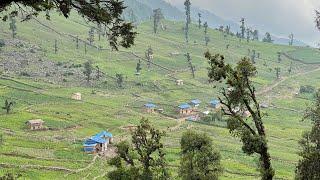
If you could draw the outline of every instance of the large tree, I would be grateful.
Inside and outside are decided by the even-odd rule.
[[[127,48],[134,44],[134,39],[136,34],[133,30],[133,25],[124,21],[121,17],[123,12],[125,8],[123,1],[113,0],[4,0],[0,0],[0,12],[5,15],[0,15],[3,20],[7,20],[9,16],[16,16],[20,12],[25,16],[24,20],[28,20],[42,12],[46,13],[47,19],[50,19],[50,14],[47,12],[51,10],[57,11],[64,15],[67,19],[70,15],[70,12],[73,10],[79,13],[85,19],[94,23],[104,25],[108,29],[107,33],[110,46],[117,50],[120,45]],[[17,8],[12,9],[13,6]]]
[[[184,2],[186,14],[186,24],[184,29],[185,31],[185,37],[187,44],[189,41],[189,26],[191,23],[191,11],[190,13],[191,4],[190,0],[187,0]]]
[[[164,180],[169,179],[169,176],[167,168],[167,164],[165,158],[165,154],[161,140],[165,132],[155,129],[148,120],[142,118],[140,125],[138,125],[136,130],[132,134],[132,144],[126,141],[120,142],[117,146],[117,156],[110,161],[110,164],[116,167],[116,169],[108,173],[109,179],[114,180],[125,180],[130,179],[134,180],[143,179],[149,180],[158,179]]]
[[[217,180],[219,176],[222,172],[222,168],[220,162],[221,157],[218,151],[213,147],[211,139],[205,134],[199,134],[192,131],[187,131],[189,132],[184,133],[182,137],[180,142],[181,148],[181,158],[179,172],[180,175],[183,180]]]
[[[305,115],[304,114],[304,119],[310,119],[313,125],[311,131],[305,132],[302,139],[301,139],[299,143],[302,149],[302,150],[299,155],[302,157],[297,166],[296,173],[296,179],[301,180],[316,180],[320,179],[320,170],[319,172],[320,166],[320,91],[319,89],[315,96],[315,101],[313,105],[307,109]]]
[[[266,32],[265,36],[262,41],[264,42],[271,43],[273,42],[271,35],[269,32]]]
[[[241,38],[244,39],[245,37],[245,33],[246,29],[245,24],[245,19],[243,18],[242,17],[240,21],[241,23],[240,27],[241,33]]]
[[[155,34],[157,33],[159,24],[162,18],[163,19],[164,17],[160,8],[157,9],[153,10],[153,18],[154,24],[153,29]]]
[[[271,180],[275,173],[271,164],[271,159],[268,148],[265,128],[262,114],[256,95],[256,90],[251,79],[257,74],[256,68],[247,57],[240,60],[234,68],[229,64],[225,64],[225,59],[223,55],[218,54],[212,55],[208,52],[204,55],[209,61],[210,65],[208,75],[210,79],[210,82],[226,82],[227,89],[223,88],[222,91],[223,98],[219,98],[223,106],[221,111],[228,117],[227,126],[231,133],[242,141],[243,144],[242,149],[247,155],[258,154],[259,156],[259,167],[261,174],[263,180]],[[250,112],[251,116],[249,117],[243,116],[244,112]]]

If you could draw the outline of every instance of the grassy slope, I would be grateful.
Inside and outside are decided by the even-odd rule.
[[[91,59],[95,65],[99,65],[105,73],[113,76],[117,73],[124,73],[127,77],[126,89],[116,89],[114,79],[106,78],[106,85],[95,87],[97,94],[91,94],[93,88],[83,87],[64,87],[20,77],[13,77],[17,81],[0,80],[0,103],[7,98],[12,98],[17,102],[13,114],[6,115],[2,112],[0,116],[0,127],[4,135],[4,145],[0,147],[0,163],[7,163],[21,165],[26,164],[63,167],[71,169],[85,168],[90,162],[92,157],[81,152],[81,140],[103,129],[108,129],[118,137],[125,137],[127,133],[118,128],[125,125],[137,123],[141,117],[148,117],[158,128],[167,129],[178,124],[175,120],[159,115],[148,115],[141,112],[140,107],[144,102],[152,101],[162,106],[170,114],[175,114],[172,110],[176,105],[194,98],[198,98],[205,102],[214,97],[218,97],[217,90],[207,83],[206,71],[207,63],[202,54],[207,50],[224,54],[229,62],[234,63],[247,54],[248,49],[254,49],[261,53],[261,59],[257,60],[259,74],[255,80],[257,87],[261,89],[276,82],[274,67],[281,67],[283,77],[291,76],[286,72],[291,60],[285,59],[280,63],[277,62],[277,51],[292,52],[299,48],[255,42],[248,43],[229,37],[225,39],[221,33],[213,30],[209,31],[211,42],[209,47],[204,47],[204,40],[203,30],[198,30],[194,24],[191,28],[191,38],[189,46],[184,43],[183,23],[166,22],[168,31],[161,31],[157,36],[153,35],[151,23],[147,22],[139,26],[137,30],[139,34],[136,40],[136,45],[130,49],[121,49],[121,52],[101,51],[89,47],[88,54],[84,55],[83,44],[79,50],[75,49],[75,42],[66,36],[61,36],[33,20],[18,24],[18,38],[40,46],[43,50],[44,58],[59,62],[82,63]],[[176,131],[167,133],[165,140],[168,153],[167,157],[171,165],[178,165],[179,149],[179,139],[187,127],[209,134],[222,155],[222,160],[225,171],[222,179],[258,179],[256,167],[257,157],[244,155],[241,151],[241,143],[235,138],[231,137],[227,129],[213,126],[209,126],[191,123],[185,123]],[[273,164],[276,170],[276,178],[292,179],[294,174],[294,168],[298,158],[298,147],[297,143],[303,131],[309,128],[308,122],[300,122],[302,114],[288,110],[271,108],[265,111],[269,114],[265,118]],[[289,78],[271,91],[263,95],[261,100],[271,102],[275,105],[282,108],[290,108],[302,111],[310,101],[292,96],[293,92],[302,84],[318,85],[319,71],[296,78]],[[23,177],[29,179],[60,179],[64,178],[77,179],[81,177],[93,178],[102,174],[109,168],[104,160],[97,160],[93,166],[85,170],[74,174],[70,174],[49,170],[29,168],[25,169],[17,168],[2,169],[0,173],[7,171],[23,172]],[[41,22],[60,32],[76,35],[83,39],[87,38],[88,26],[78,24],[84,24],[81,18],[72,15],[69,21],[60,16],[54,15],[51,22],[39,17]],[[168,71],[155,67],[150,71],[145,70],[147,64],[143,63],[143,71],[139,80],[134,74],[137,59],[129,52],[133,52],[143,57],[145,51],[150,44],[155,53],[154,62],[175,71],[180,71],[173,75],[177,78],[185,80],[186,85],[181,87],[175,86],[174,79],[168,76]],[[58,129],[54,131],[30,132],[24,128],[24,122],[32,118],[41,118],[45,120],[48,126]],[[183,53],[190,52],[194,63],[197,69],[196,78],[192,79],[189,71],[183,71],[188,68]],[[294,61],[294,73],[312,70],[316,66],[306,65]],[[0,36],[10,40],[9,24],[1,22],[0,31]],[[80,102],[69,100],[70,94],[74,92],[82,92],[84,99]],[[56,38],[59,44],[59,54],[54,54],[53,45]],[[308,51],[306,55],[298,57],[310,61],[310,56],[314,51]],[[133,84],[138,81],[144,82],[145,86],[141,88]],[[172,57],[168,55],[172,52],[180,52],[179,56]],[[108,49],[105,41],[95,42]],[[4,52],[10,52],[15,47],[5,47]],[[131,93],[139,94],[142,98],[133,97]],[[230,44],[230,49],[226,50],[226,44]],[[268,63],[268,67],[263,66],[264,62]],[[161,88],[155,89],[154,83]],[[174,167],[171,172],[176,176]],[[305,81],[306,77],[311,81]]]

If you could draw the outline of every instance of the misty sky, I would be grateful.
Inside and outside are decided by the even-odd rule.
[[[273,32],[286,38],[291,32],[295,34],[296,38],[300,39],[309,44],[314,45],[320,42],[320,32],[315,27],[314,18],[315,20],[315,9],[320,9],[320,0],[191,0],[192,5],[208,10],[224,18],[238,21],[242,17],[246,18],[249,24],[263,30]],[[166,0],[175,5],[181,6],[185,0]]]

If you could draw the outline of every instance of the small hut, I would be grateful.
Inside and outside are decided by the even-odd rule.
[[[191,100],[191,102],[190,102],[194,109],[195,108],[199,107],[199,106],[201,103],[202,102],[198,99],[193,99],[195,100]]]
[[[26,124],[30,130],[39,130],[44,129],[44,125],[43,127],[44,121],[40,119],[35,119],[33,120],[28,120],[26,123]]]
[[[103,131],[84,141],[83,146],[84,152],[89,153],[94,153],[92,154],[104,152],[107,150],[109,144],[112,144],[113,138],[112,134],[106,131]]]
[[[190,115],[192,112],[192,108],[189,104],[185,103],[183,104],[182,104],[178,106],[180,115]]]
[[[180,86],[184,85],[184,81],[180,79],[179,79],[177,80],[176,81],[176,85]]]
[[[81,93],[73,93],[71,97],[71,98],[75,100],[79,100],[80,102],[81,98],[82,100]]]
[[[150,113],[154,113],[155,111],[156,105],[152,103],[148,103],[144,105],[144,108],[145,112]]]
[[[221,104],[219,100],[214,99],[209,102],[211,108],[217,109],[221,107]]]

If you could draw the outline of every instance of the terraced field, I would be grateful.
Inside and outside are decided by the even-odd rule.
[[[307,121],[301,121],[304,109],[310,104],[312,95],[306,96],[298,93],[301,85],[311,85],[319,88],[320,69],[318,65],[307,64],[310,62],[320,62],[317,50],[255,42],[248,43],[229,36],[225,38],[221,32],[210,29],[209,33],[211,41],[207,48],[204,44],[204,31],[198,29],[196,25],[192,25],[189,45],[184,42],[183,23],[166,21],[167,30],[161,30],[158,35],[152,34],[152,22],[141,23],[137,28],[138,34],[134,48],[111,51],[105,40],[95,41],[94,46],[88,46],[85,54],[84,45],[80,40],[80,48],[76,48],[75,36],[85,41],[91,24],[88,24],[75,14],[68,21],[58,15],[53,15],[52,20],[48,21],[41,17],[17,24],[19,38],[12,41],[8,23],[0,22],[0,36],[7,44],[0,53],[0,102],[10,99],[15,102],[13,112],[7,116],[3,110],[0,114],[0,131],[3,135],[4,141],[0,148],[0,174],[7,172],[22,173],[22,179],[102,179],[111,167],[107,165],[107,159],[86,154],[81,150],[83,140],[102,130],[107,130],[113,133],[117,141],[127,138],[130,134],[121,127],[138,123],[142,117],[148,118],[155,126],[166,131],[165,144],[172,175],[177,178],[176,169],[179,164],[179,143],[182,133],[188,129],[208,133],[221,153],[224,172],[222,179],[260,179],[256,167],[257,157],[243,155],[239,140],[231,136],[225,127],[188,122],[181,123],[172,117],[176,116],[175,107],[181,103],[197,98],[203,102],[199,109],[205,110],[210,99],[218,97],[221,84],[208,84],[207,71],[207,62],[203,55],[205,51],[224,54],[228,62],[234,64],[241,58],[248,55],[248,49],[255,50],[262,55],[256,62],[259,74],[254,80],[259,92],[260,101],[269,103],[270,107],[264,110],[266,114],[264,118],[267,130],[273,164],[276,170],[276,179],[293,179],[295,166],[298,160],[298,142],[303,131],[308,130],[311,124]],[[82,64],[89,60],[101,69],[104,76],[87,84],[84,78]],[[32,132],[25,127],[26,120],[40,118],[44,120],[49,130]],[[164,109],[164,114],[144,114],[141,107],[146,102],[153,102]],[[145,59],[145,52],[150,45],[154,52],[154,59],[150,69],[147,69],[147,63]],[[187,52],[191,53],[192,61],[196,68],[196,78],[192,78],[185,56]],[[115,79],[116,73],[125,74],[124,88],[118,88]],[[278,62],[277,55],[278,51],[285,52],[303,61],[295,61],[282,55],[282,61]],[[136,63],[141,60],[143,68],[139,77],[135,75]],[[80,92],[83,98],[81,101],[71,100],[71,93]],[[281,80],[276,80],[275,67],[281,67]],[[174,83],[178,79],[184,80],[185,86],[178,86]],[[54,43],[56,39],[58,43],[58,53],[54,54]],[[292,73],[287,71],[292,65]],[[225,48],[229,44],[229,49]]]

